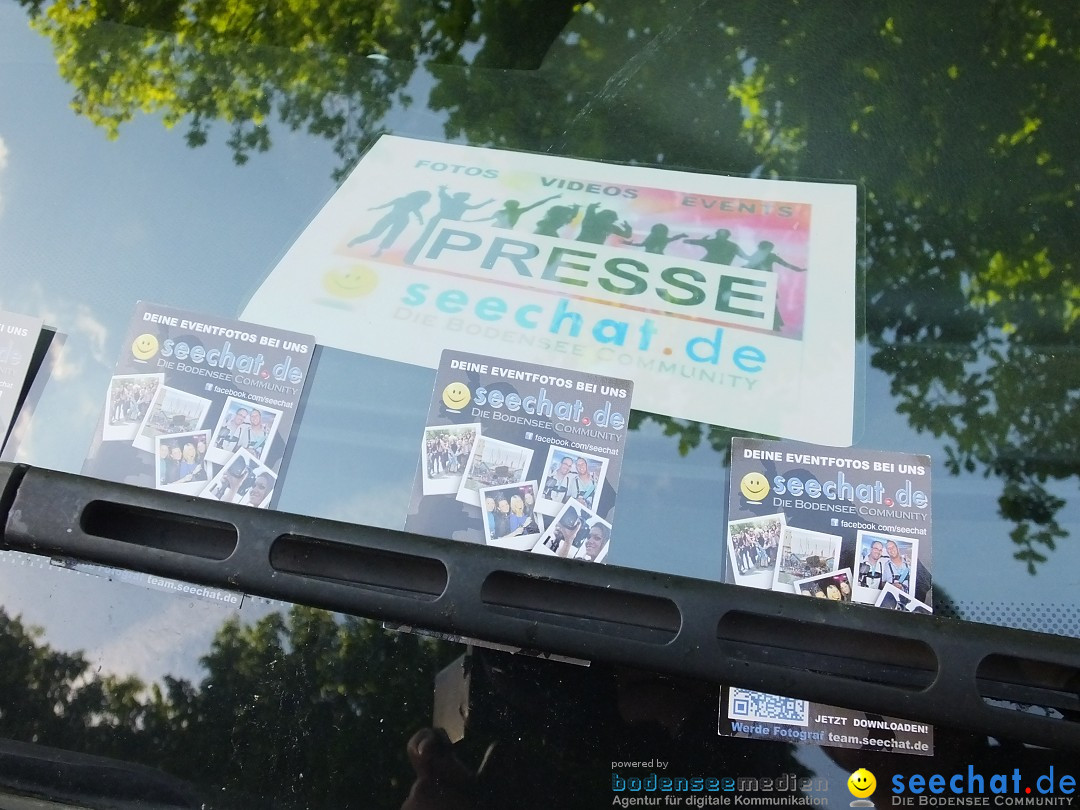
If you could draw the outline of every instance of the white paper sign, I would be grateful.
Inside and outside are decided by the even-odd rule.
[[[479,353],[499,353],[526,361],[634,380],[636,406],[642,410],[784,437],[837,445],[851,443],[854,393],[856,190],[848,185],[746,179],[616,165],[384,136],[374,145],[253,296],[242,318],[314,334],[322,344],[435,369],[443,348]]]

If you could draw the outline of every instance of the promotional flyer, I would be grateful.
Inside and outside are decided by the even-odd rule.
[[[40,319],[0,310],[0,447],[2,447],[11,428],[28,375],[35,348],[43,325]]]
[[[725,581],[744,586],[905,612],[931,613],[931,462],[927,455],[815,446],[783,441],[736,438],[732,440],[728,520],[725,541]],[[719,732],[731,736],[933,755],[933,728],[924,724],[728,686],[721,693]]]
[[[483,355],[446,350],[442,354],[424,432],[419,443],[419,464],[405,531],[587,562],[606,562],[617,544],[613,533],[614,511],[633,391],[632,382]]]
[[[307,377],[315,341],[311,336],[140,302],[104,396],[103,414],[82,471],[97,478],[267,509],[276,501],[281,461],[294,424],[296,411]]]
[[[523,361],[633,380],[639,409],[757,432],[840,445],[852,443],[855,364],[856,194],[855,186],[703,175],[383,136],[369,151],[248,302],[243,318],[317,332],[325,345],[431,368],[438,367],[440,348],[448,344],[477,353],[498,349]]]

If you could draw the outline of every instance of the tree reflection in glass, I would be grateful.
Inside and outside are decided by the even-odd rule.
[[[860,184],[865,192],[865,330],[873,366],[889,375],[895,409],[916,429],[942,440],[952,474],[981,472],[1001,479],[1000,516],[1011,524],[1016,556],[1032,574],[1066,532],[1057,518],[1065,502],[1053,492],[1053,480],[1075,480],[1080,456],[1076,357],[1080,286],[1075,247],[1080,153],[1075,148],[1075,76],[1080,53],[1080,9],[1065,4],[1042,9],[1027,0],[888,11],[872,4],[847,2],[809,9],[794,0],[760,3],[638,2],[566,4],[480,0],[428,4],[349,0],[279,6],[205,1],[148,4],[21,0],[37,29],[51,40],[61,75],[74,87],[74,108],[113,135],[138,113],[159,114],[166,126],[185,125],[189,145],[205,144],[216,120],[229,127],[228,143],[238,164],[271,145],[271,119],[332,141],[342,177],[396,109],[414,103],[405,88],[420,65],[430,71],[428,108],[443,115],[444,136],[477,144],[549,151],[581,157],[763,176],[834,178]],[[726,453],[729,430],[659,416],[638,415],[661,423],[684,451],[704,441]],[[547,54],[536,73],[495,68],[532,68]]]

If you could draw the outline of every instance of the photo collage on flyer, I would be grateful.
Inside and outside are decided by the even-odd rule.
[[[614,511],[632,397],[632,382],[494,357],[447,350],[442,354],[426,424],[419,446],[419,462],[406,531],[536,554],[601,563],[608,562],[617,542],[614,533]]]
[[[278,496],[280,467],[307,377],[314,346],[314,337],[140,301],[122,347],[120,356],[103,397],[103,415],[81,472],[97,478],[264,509],[271,508]]]
[[[27,382],[34,351],[42,330],[42,320],[24,315],[0,311],[0,448],[4,444],[15,417],[21,395]]]
[[[732,441],[728,520],[724,539],[725,581],[743,586],[896,611],[931,614],[931,464],[928,456],[735,437]],[[720,733],[729,735],[856,748],[866,747],[869,739],[891,734],[894,752],[932,755],[934,729],[926,725],[731,687],[721,699]]]

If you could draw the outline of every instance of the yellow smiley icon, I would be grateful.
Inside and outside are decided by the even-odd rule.
[[[375,271],[365,265],[355,265],[348,268],[328,271],[322,278],[322,283],[325,290],[337,298],[356,298],[364,296],[373,291],[377,285],[379,278]]]
[[[157,353],[159,345],[157,338],[153,334],[145,333],[137,337],[133,342],[131,348],[132,354],[137,360],[144,361],[149,360]]]
[[[770,486],[765,476],[758,472],[752,472],[745,475],[742,479],[740,485],[740,491],[747,500],[751,502],[759,503],[770,493]]]
[[[447,408],[455,411],[459,411],[465,407],[471,400],[471,390],[463,383],[455,382],[446,386],[442,395],[442,399]]]
[[[876,779],[873,773],[864,768],[860,768],[849,776],[848,785],[849,790],[852,795],[858,798],[866,798],[873,794],[876,788]]]

